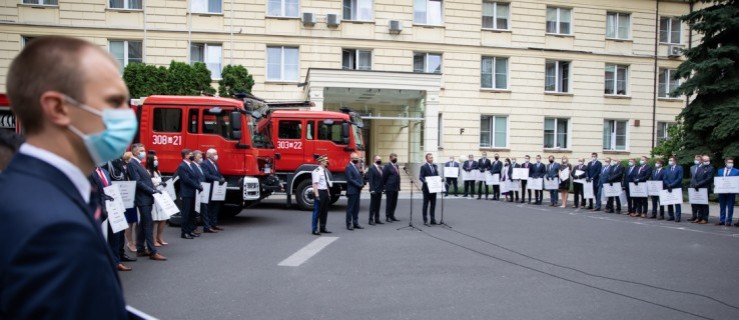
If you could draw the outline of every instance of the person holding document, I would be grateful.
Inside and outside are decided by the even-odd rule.
[[[154,187],[151,176],[141,163],[141,160],[145,158],[146,154],[144,145],[136,142],[131,149],[135,156],[129,164],[129,170],[132,180],[136,182],[136,191],[134,201],[139,213],[140,219],[137,232],[137,256],[142,257],[148,256],[151,260],[164,261],[167,258],[159,254],[156,248],[153,238],[153,221],[152,212],[154,204],[153,194],[162,192]]]
[[[572,170],[570,174],[573,181],[574,197],[574,204],[571,208],[576,208],[581,207],[585,208],[586,204],[586,200],[584,196],[584,184],[580,183],[575,183],[574,180],[587,180],[587,167],[584,163],[584,159],[578,159],[578,165]],[[591,203],[591,210],[592,208],[592,199],[590,199]],[[579,171],[579,175],[577,174]]]
[[[560,165],[555,162],[554,156],[548,156],[548,163],[546,167],[546,175],[545,179],[550,181],[558,178],[560,171]],[[548,190],[550,194],[550,206],[557,206],[558,202],[557,194],[557,190]]]
[[[573,171],[571,166],[568,162],[568,158],[564,155],[561,160],[559,171],[559,176],[562,176],[564,171],[567,175],[568,179],[564,180],[560,179],[561,180],[559,186],[560,197],[562,200],[562,204],[561,208],[566,208],[571,179],[569,177]]]
[[[532,191],[529,189],[527,189],[527,184],[528,180],[526,179],[522,179],[521,182],[521,199],[520,203],[525,203],[526,201],[526,196],[528,193],[528,203],[531,204],[532,202]],[[529,155],[525,155],[524,159],[524,163],[519,168],[528,169],[529,175],[530,178],[531,176],[532,169],[533,165],[530,162],[530,157]]]
[[[220,171],[218,164],[218,153],[216,149],[211,148],[206,151],[206,159],[201,166],[206,176],[206,182],[212,183],[214,186],[216,183],[221,184],[226,182]],[[210,219],[212,231],[223,231],[224,229],[218,225],[218,215],[223,201],[216,201],[210,200],[207,206],[207,209]],[[211,190],[213,190],[212,186]]]
[[[492,171],[492,166],[491,162],[487,157],[487,153],[483,151],[482,156],[477,163],[477,168],[484,178],[486,171]],[[489,197],[489,188],[486,181],[478,181],[477,187],[478,191],[478,200],[480,200],[482,196],[483,190],[484,188],[486,201]],[[493,200],[496,200],[495,194],[494,190]],[[495,185],[494,188],[495,191]]]
[[[180,164],[176,173],[179,178],[180,184],[180,196],[182,199],[181,222],[181,238],[186,239],[193,239],[200,236],[192,232],[196,229],[194,222],[195,218],[196,191],[204,191],[198,180],[198,177],[195,172],[196,169],[191,166],[195,158],[191,149],[183,149],[181,153],[183,160]]]
[[[718,194],[720,209],[720,217],[719,222],[715,225],[723,225],[730,226],[732,223],[736,193],[722,193]],[[718,170],[716,177],[735,177],[739,176],[739,169],[734,168],[734,160],[728,157],[725,161],[725,167]],[[739,221],[733,226],[739,227]]]
[[[468,175],[472,175],[474,170],[475,172],[478,168],[478,162],[474,160],[473,154],[469,154],[467,159],[463,164],[463,169]],[[469,179],[464,181],[464,193],[463,197],[468,197],[468,194],[472,198],[474,198],[475,190],[475,179]]]
[[[587,171],[586,182],[593,182],[593,193],[596,199],[589,199],[589,204],[588,209],[591,209],[595,211],[599,211],[602,205],[601,200],[601,196],[599,192],[602,186],[601,176],[601,172],[604,171],[601,163],[598,159],[598,153],[591,153],[591,160],[587,166]],[[595,200],[595,210],[593,207],[593,203]]]
[[[634,185],[645,184],[649,180],[652,174],[652,169],[648,166],[647,161],[648,160],[646,156],[642,156],[639,161],[639,166],[637,169],[636,175],[634,179]],[[646,197],[633,198],[635,208],[637,210],[634,212],[642,218],[647,218],[648,206],[648,198]]]
[[[424,225],[429,226],[428,222],[429,204],[430,206],[430,218],[432,226],[437,224],[435,217],[436,193],[430,193],[426,181],[426,177],[438,176],[438,170],[435,164],[433,164],[433,154],[429,153],[425,154],[426,163],[421,166],[420,175],[420,181],[422,182],[423,200],[422,213]]]
[[[513,169],[522,167],[521,166],[521,165],[517,163],[517,159],[514,157],[511,158],[511,164],[508,170],[508,177],[513,181],[517,181],[521,182],[522,180],[517,179],[513,179]],[[516,187],[516,190],[512,190],[511,195],[511,199],[516,202],[520,201],[519,200],[519,191]]]
[[[705,154],[702,158],[702,162],[696,171],[695,180],[695,184],[691,179],[691,186],[696,192],[703,188],[707,189],[707,195],[710,195],[711,191],[711,186],[714,175],[714,170],[710,163],[710,157]],[[709,204],[697,204],[696,207],[698,214],[697,220],[693,223],[701,224],[705,224],[708,222],[709,212]]]
[[[154,238],[155,246],[159,247],[168,244],[162,238],[166,224],[166,222],[170,217],[156,205],[153,205],[152,218],[156,227],[156,234]],[[152,182],[155,188],[165,187],[167,185],[162,180],[161,174],[158,168],[158,158],[150,149],[146,164],[146,168],[151,176]]]
[[[652,212],[651,219],[664,220],[664,206],[659,204],[659,196],[651,196],[652,202]],[[663,160],[656,160],[655,167],[650,178],[650,181],[663,181],[664,179],[664,175],[666,169],[662,168],[664,164]],[[659,205],[659,218],[657,218],[657,208]],[[664,181],[662,184],[663,189],[665,188]]]
[[[446,177],[445,175],[446,185],[446,190],[444,195],[446,198],[449,194],[449,189],[450,191],[452,184],[454,187],[454,196],[458,198],[458,184],[457,177]],[[459,168],[460,166],[458,162],[456,162],[454,156],[450,156],[449,161],[444,164],[445,169],[446,168]]]
[[[627,201],[627,211],[624,215],[629,215],[633,217],[637,216],[634,203],[634,198],[631,197],[630,183],[634,182],[636,175],[635,163],[635,159],[628,159],[628,169],[626,169],[626,173],[623,178],[622,186],[625,190]]]
[[[113,201],[113,198],[105,194],[104,188],[111,186],[111,179],[108,171],[98,166],[93,172],[90,177],[97,192],[94,193],[98,195],[98,203],[100,203],[101,211],[101,215],[100,220],[105,221],[108,217],[107,209],[105,205],[106,201]],[[107,241],[112,253],[114,264],[118,271],[131,271],[132,267],[128,267],[121,263],[121,256],[119,253],[124,241],[123,231],[121,231],[114,233],[109,222],[107,225]]]
[[[664,174],[664,186],[669,193],[676,192],[682,192],[682,180],[684,175],[682,167],[676,164],[675,156],[669,158],[667,171]],[[674,205],[668,205],[668,213],[670,217],[667,221],[674,221],[678,224],[681,220],[681,204],[676,204]],[[672,212],[674,207],[674,213]]]
[[[494,157],[494,161],[490,164],[489,169],[492,175],[498,174],[499,178],[502,173],[503,163],[499,159],[499,155],[495,153]],[[500,200],[500,185],[492,185],[493,191],[493,200],[498,201]],[[488,197],[488,191],[486,185],[486,200]],[[482,154],[485,155],[485,153]]]
[[[698,168],[701,166],[701,155],[695,155],[694,158],[694,165],[689,168],[690,172],[691,181],[690,183],[690,187],[694,187],[692,186],[695,185],[695,181]],[[690,203],[691,209],[692,217],[686,221],[693,222],[697,222],[698,220],[698,212],[699,210],[696,204],[694,204]]]
[[[607,182],[611,187],[615,183],[623,181],[624,172],[624,168],[617,159],[613,158],[614,159],[610,159],[610,166],[608,174],[608,178]],[[614,197],[608,197],[607,206],[607,213],[614,213],[614,206],[613,202],[616,201],[616,214],[621,214],[621,203],[618,195]]]

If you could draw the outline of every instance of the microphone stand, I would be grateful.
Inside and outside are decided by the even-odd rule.
[[[412,187],[411,185],[410,202],[409,222],[408,226],[399,228],[395,230],[415,230],[420,232],[422,230],[414,226],[412,222],[413,212],[413,190],[416,186],[415,181],[412,176],[408,173],[407,169],[404,165],[403,169],[406,174],[411,177],[411,181]]]
[[[441,208],[441,218],[438,225],[451,229],[452,227],[444,222],[444,204],[445,202],[443,194],[442,193]],[[442,181],[445,188],[447,187],[446,182],[446,178],[442,178]]]

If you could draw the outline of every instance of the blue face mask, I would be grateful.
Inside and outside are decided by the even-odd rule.
[[[154,162],[153,160],[153,165],[154,167],[158,167],[158,163],[159,164],[157,160],[155,160]]]
[[[138,128],[138,124],[133,110],[127,108],[98,110],[89,106],[82,104],[71,98],[65,96],[65,100],[69,103],[81,109],[94,114],[100,116],[106,129],[100,132],[92,134],[85,134],[73,126],[69,127],[71,131],[82,139],[88,152],[90,157],[97,166],[118,158],[124,153],[131,142]]]
[[[138,155],[139,160],[143,160],[144,159],[146,155],[145,152],[140,152]]]

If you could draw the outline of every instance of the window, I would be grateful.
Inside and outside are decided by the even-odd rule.
[[[677,70],[671,69],[659,68],[659,76],[658,97],[665,98],[677,98],[679,95],[673,92],[678,88],[680,84],[680,79],[674,79]]]
[[[315,121],[307,121],[306,138],[306,140],[314,140],[314,133],[315,125]]]
[[[664,43],[679,44],[681,43],[681,22],[678,18],[662,17],[660,20],[660,29],[659,27],[660,42]]]
[[[490,89],[507,89],[508,71],[508,58],[494,57],[483,57],[481,64],[481,88]]]
[[[267,47],[267,81],[298,81],[298,77],[299,69],[298,65],[299,53],[298,48],[286,47]]]
[[[299,0],[268,0],[267,15],[275,17],[298,17],[299,7]]]
[[[443,21],[442,0],[414,0],[414,23],[418,24],[435,25],[441,25]]]
[[[21,42],[23,48],[24,47],[30,43],[30,41],[34,40],[37,37],[27,36],[23,36],[21,37],[22,43]]]
[[[607,13],[606,34],[606,38],[615,39],[629,39],[630,35],[630,14],[626,13],[618,13],[610,12]]]
[[[344,143],[342,135],[342,126],[340,122],[336,121],[332,124],[328,124],[321,122],[318,129],[318,140],[325,140],[334,142],[334,143],[343,145]]]
[[[301,139],[302,133],[302,121],[298,120],[283,120],[279,121],[278,130],[278,137],[281,139]]]
[[[218,113],[212,113],[208,110],[204,110],[203,112],[202,133],[205,134],[217,135],[229,140],[237,140],[232,135],[232,131],[230,125],[230,114],[232,110],[223,110]]]
[[[153,120],[152,124],[154,132],[176,132],[178,133],[182,131],[182,109],[176,108],[155,108],[153,114]]]
[[[118,62],[122,72],[124,67],[131,63],[142,63],[143,61],[142,41],[116,40],[109,40],[109,51],[111,54]]]
[[[222,13],[222,7],[221,0],[191,0],[191,12],[196,13],[218,13],[218,14]],[[116,1],[112,0],[110,1]]]
[[[23,0],[23,3],[26,4],[39,5],[58,6],[58,0]]]
[[[605,71],[605,95],[627,95],[628,81],[628,66],[611,64],[606,64]]]
[[[568,140],[568,127],[569,119],[561,118],[545,118],[544,125],[544,148],[549,148],[566,149],[569,147]]]
[[[669,137],[668,135],[670,127],[671,127],[675,124],[674,123],[662,122],[658,122],[657,125],[657,143],[658,145],[662,142],[668,139]]]
[[[372,51],[368,50],[342,49],[342,68],[346,70],[371,70],[372,62]]]
[[[414,72],[421,73],[441,73],[442,58],[441,54],[425,53],[414,53],[414,57],[413,61],[414,65]]]
[[[192,65],[196,62],[204,62],[211,73],[211,79],[221,79],[222,61],[222,46],[220,45],[205,44],[199,43],[192,43],[190,49],[190,61]]]
[[[188,133],[198,133],[199,111],[197,108],[193,108],[189,110],[188,115]]]
[[[480,143],[480,148],[503,148],[507,147],[507,116],[481,116]]]
[[[510,3],[487,1],[483,1],[482,26],[483,29],[508,30],[509,13]]]
[[[114,9],[120,9],[141,10],[142,8],[142,0],[109,0],[109,8]]]
[[[547,10],[546,17],[547,21],[546,26],[546,32],[553,34],[562,34],[567,35],[571,34],[572,9],[562,8],[548,7]]]
[[[627,149],[626,140],[627,142],[627,129],[628,121],[624,120],[604,120],[603,143],[603,149],[606,150],[623,151]]]
[[[439,112],[437,120],[437,145],[439,146],[443,146],[443,114]]]
[[[373,21],[373,0],[343,0],[343,19],[353,21]]]
[[[570,74],[570,62],[566,61],[546,61],[545,68],[545,92],[552,92],[567,93],[571,90],[569,88]]]

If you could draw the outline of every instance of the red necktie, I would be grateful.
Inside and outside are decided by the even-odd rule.
[[[109,185],[109,183],[105,177],[105,176],[100,168],[99,169],[98,167],[97,172],[101,179],[103,183],[104,187],[110,186]]]

